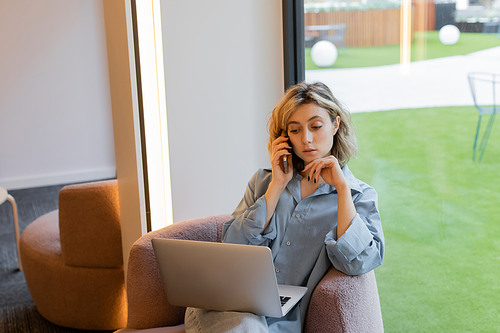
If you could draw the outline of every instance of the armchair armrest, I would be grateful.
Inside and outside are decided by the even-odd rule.
[[[150,239],[157,238],[182,239],[215,242],[220,242],[223,224],[230,219],[230,215],[218,215],[179,222],[156,231],[148,233],[135,242],[131,249],[128,263],[127,282],[128,310],[128,328],[142,329],[177,325],[183,323],[185,308],[174,306],[169,303],[165,293],[159,270]]]
[[[121,229],[119,208],[118,185],[116,180],[111,180],[66,186],[61,191],[59,197],[59,224],[61,248],[64,263],[70,266],[101,268],[118,268],[123,266],[123,261],[121,239]]]
[[[305,327],[305,332],[383,332],[383,324],[378,292],[374,273],[373,271],[357,276],[349,276],[340,272],[332,267],[323,278],[315,289],[311,298],[306,318]]]

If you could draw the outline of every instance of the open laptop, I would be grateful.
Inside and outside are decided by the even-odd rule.
[[[278,318],[286,315],[307,291],[306,287],[279,285],[277,283],[271,251],[268,247],[197,241],[166,239],[151,239],[168,300],[172,305],[193,307],[211,310],[250,312],[259,315]]]

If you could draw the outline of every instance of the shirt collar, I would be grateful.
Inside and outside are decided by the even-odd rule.
[[[354,176],[346,164],[342,169],[344,176],[349,184],[351,188],[351,193],[354,194],[358,193],[362,193],[361,184],[360,186],[360,181],[356,178]]]

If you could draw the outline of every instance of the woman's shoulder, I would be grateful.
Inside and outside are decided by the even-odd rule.
[[[344,176],[345,176],[350,185],[352,190],[356,192],[363,193],[367,192],[375,191],[373,187],[361,180],[355,177],[354,175],[348,167],[346,164],[343,169]]]
[[[272,169],[264,168],[259,168],[253,175],[250,180],[249,183],[254,184],[262,183],[263,182],[269,184],[272,179]]]
[[[269,185],[272,179],[272,169],[262,168],[260,168],[255,172],[251,178],[248,183],[248,186],[257,196],[258,197],[266,192]]]

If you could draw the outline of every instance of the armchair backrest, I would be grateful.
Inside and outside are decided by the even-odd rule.
[[[135,242],[131,249],[129,257],[127,277],[128,317],[127,328],[142,329],[177,325],[183,323],[185,308],[174,306],[169,303],[165,293],[159,270],[150,239],[157,238],[182,239],[215,242],[221,242],[223,224],[230,219],[230,215],[218,215],[179,222],[156,231],[148,233]]]
[[[123,266],[118,188],[117,180],[111,180],[66,186],[59,193],[59,226],[61,247],[64,263],[70,266],[109,268],[118,268]]]

